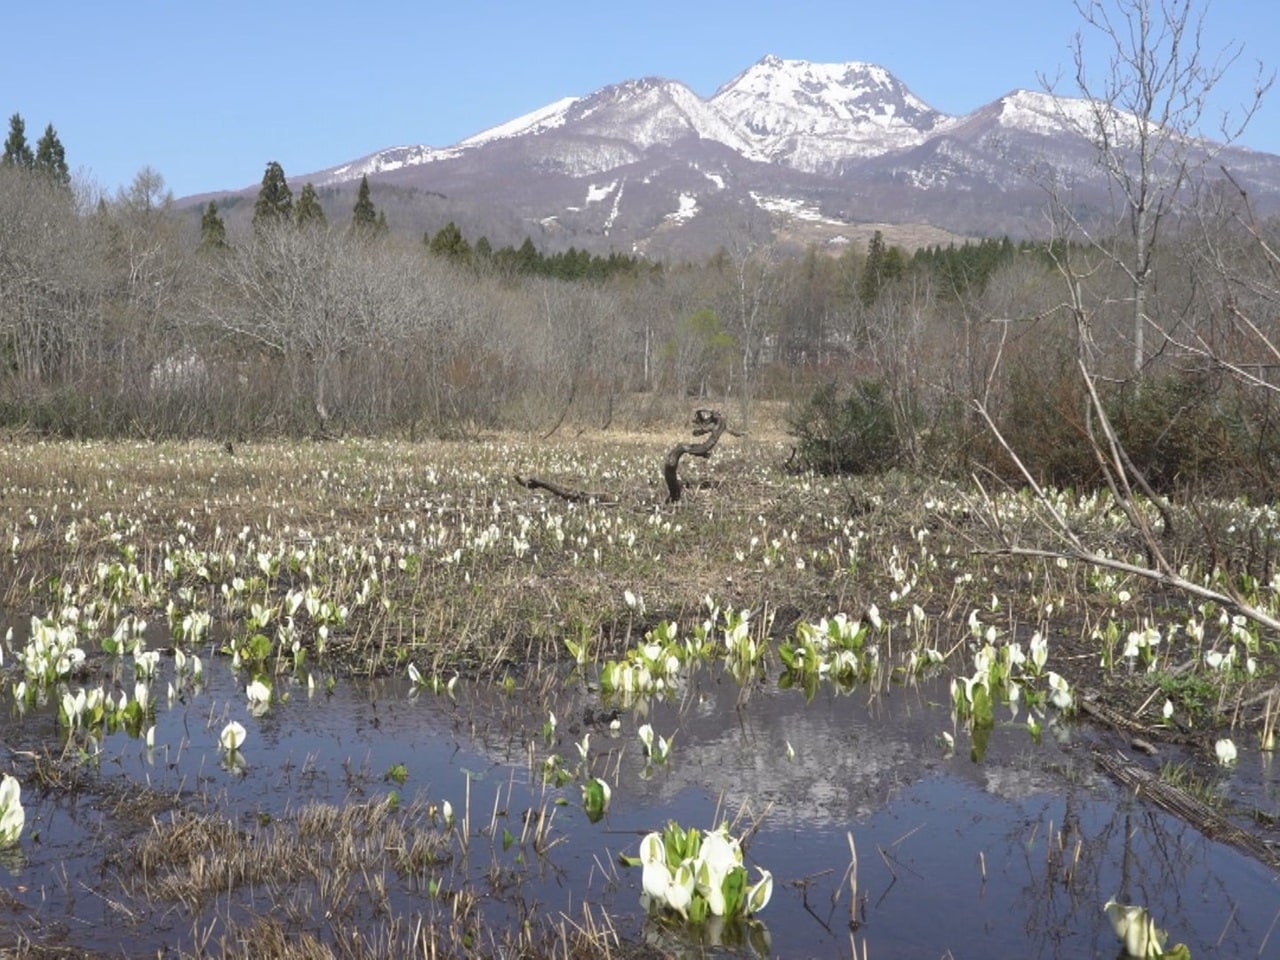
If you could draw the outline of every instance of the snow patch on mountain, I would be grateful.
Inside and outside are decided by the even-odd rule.
[[[745,157],[763,159],[754,143],[684,84],[654,77],[610,86],[574,104],[566,113],[566,121],[576,134],[612,139],[623,139],[643,151],[657,145],[667,145],[689,136],[721,142]]]
[[[1094,108],[1088,101],[1057,98],[1047,93],[1018,89],[1000,98],[996,103],[998,123],[1002,126],[1015,128],[1024,131],[1049,136],[1069,131],[1091,130],[1095,127]]]
[[[698,209],[697,197],[690,193],[683,192],[679,194],[677,210],[666,215],[664,221],[676,223],[684,222],[696,216]]]
[[[793,197],[767,195],[751,190],[750,195],[753,201],[763,210],[770,213],[778,214],[801,220],[834,224],[843,222],[823,215],[815,205]]]
[[[1047,93],[1018,89],[994,102],[999,124],[1005,127],[1052,137],[1066,135],[1093,139],[1100,125],[1106,127],[1110,138],[1121,145],[1134,145],[1139,127],[1139,120],[1134,114],[1119,110],[1104,101],[1094,102],[1085,99],[1057,96]],[[1159,129],[1152,125],[1153,132]]]
[[[625,188],[625,183],[619,185],[614,196],[614,200],[609,214],[604,224],[604,232],[607,234],[616,222],[619,215],[623,193]]]
[[[399,169],[421,165],[458,156],[461,152],[455,148],[436,148],[422,145],[389,148],[356,161],[330,169],[311,179],[318,186],[326,186],[355,180],[365,176],[391,172]]]
[[[585,201],[587,205],[594,203],[602,202],[617,188],[618,180],[614,180],[604,185],[589,184]]]
[[[497,140],[526,135],[542,133],[563,125],[570,109],[581,98],[573,97],[566,97],[499,125],[489,128],[459,142],[458,147],[473,147]]]

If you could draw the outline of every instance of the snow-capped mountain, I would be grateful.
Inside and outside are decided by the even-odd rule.
[[[625,81],[581,97],[569,97],[443,148],[410,145],[392,148],[309,175],[289,174],[292,183],[312,182],[338,218],[348,211],[356,183],[366,174],[393,229],[430,233],[452,219],[469,237],[487,236],[493,244],[520,243],[526,235],[546,250],[567,247],[688,257],[713,251],[748,220],[770,223],[778,236],[798,242],[838,243],[869,234],[872,228],[910,227],[919,242],[942,242],[958,236],[1032,234],[1044,224],[1046,175],[1071,185],[1073,201],[1082,208],[1102,200],[1105,179],[1085,136],[1095,122],[1093,104],[1017,89],[958,118],[931,108],[884,68],[864,62],[821,64],[766,56],[704,99],[678,81],[654,78]],[[1280,157],[1227,147],[1216,157],[1248,191],[1257,213],[1280,210]]]
[[[815,173],[833,173],[849,158],[873,156],[916,145],[954,121],[930,107],[882,67],[867,63],[817,64],[768,56],[720,88],[708,102],[737,128],[747,131],[771,161]]]

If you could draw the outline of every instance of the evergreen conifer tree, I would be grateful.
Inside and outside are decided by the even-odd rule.
[[[876,302],[884,286],[904,273],[906,266],[905,256],[901,248],[894,246],[886,246],[882,233],[876,230],[868,245],[867,258],[857,284],[857,293],[864,306],[871,306]]]
[[[357,198],[353,211],[352,227],[353,231],[363,234],[372,235],[378,230],[378,217],[376,209],[371,199],[367,175],[362,177],[358,191]]]
[[[25,137],[25,124],[20,114],[14,113],[10,119],[10,131],[5,141],[3,154],[0,158],[0,165],[13,166],[29,169],[34,165],[34,157]]]
[[[295,217],[297,225],[301,227],[312,225],[323,227],[327,224],[327,219],[319,202],[317,193],[312,183],[307,182],[301,190],[295,209]]]
[[[48,124],[44,133],[38,142],[34,160],[34,168],[46,173],[56,183],[65,186],[70,184],[70,176],[64,149],[52,124]]]
[[[429,244],[429,249],[432,254],[456,260],[462,260],[469,259],[472,250],[454,221],[450,221],[433,236]]]
[[[256,230],[270,223],[286,222],[291,218],[293,205],[291,191],[287,183],[283,169],[277,161],[270,161],[266,167],[258,197],[255,203],[252,224]]]
[[[225,225],[218,213],[216,202],[211,200],[201,218],[201,233],[200,250],[215,250],[227,248]]]
[[[523,242],[516,252],[514,260],[516,270],[523,274],[531,274],[538,270],[542,262],[542,257],[530,237],[526,236]]]

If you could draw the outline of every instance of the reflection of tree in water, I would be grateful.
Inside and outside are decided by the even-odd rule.
[[[1249,883],[1249,874],[1268,872],[1222,845],[1208,840],[1190,825],[1147,806],[1130,795],[1096,783],[1070,784],[1062,797],[1047,798],[1038,815],[1019,822],[1009,837],[1008,850],[1022,852],[1020,863],[1026,877],[1019,906],[1010,915],[1024,917],[1029,946],[1026,956],[1111,956],[1119,948],[1102,905],[1110,898],[1147,907],[1160,929],[1168,931],[1167,946],[1182,942],[1190,946],[1193,956],[1256,956],[1274,912],[1274,894],[1268,883]],[[1078,943],[1082,922],[1091,932],[1091,944]]]

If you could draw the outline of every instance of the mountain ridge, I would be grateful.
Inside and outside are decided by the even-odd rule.
[[[431,230],[450,218],[469,236],[487,235],[498,242],[522,232],[543,246],[685,257],[714,251],[734,229],[753,219],[797,241],[841,245],[868,223],[932,229],[942,236],[1032,235],[1044,222],[1045,190],[1030,172],[1036,169],[1068,173],[1081,206],[1103,203],[1106,183],[1091,146],[1081,132],[1092,121],[1093,103],[1016,88],[961,116],[935,110],[888,70],[870,62],[814,63],[769,55],[752,64],[704,99],[678,80],[649,76],[608,85],[584,96],[566,97],[445,146],[411,145],[391,147],[291,180],[329,189],[335,209],[364,175],[370,183],[397,228]],[[1225,145],[1217,157],[1239,175],[1259,213],[1280,211],[1280,157]]]

